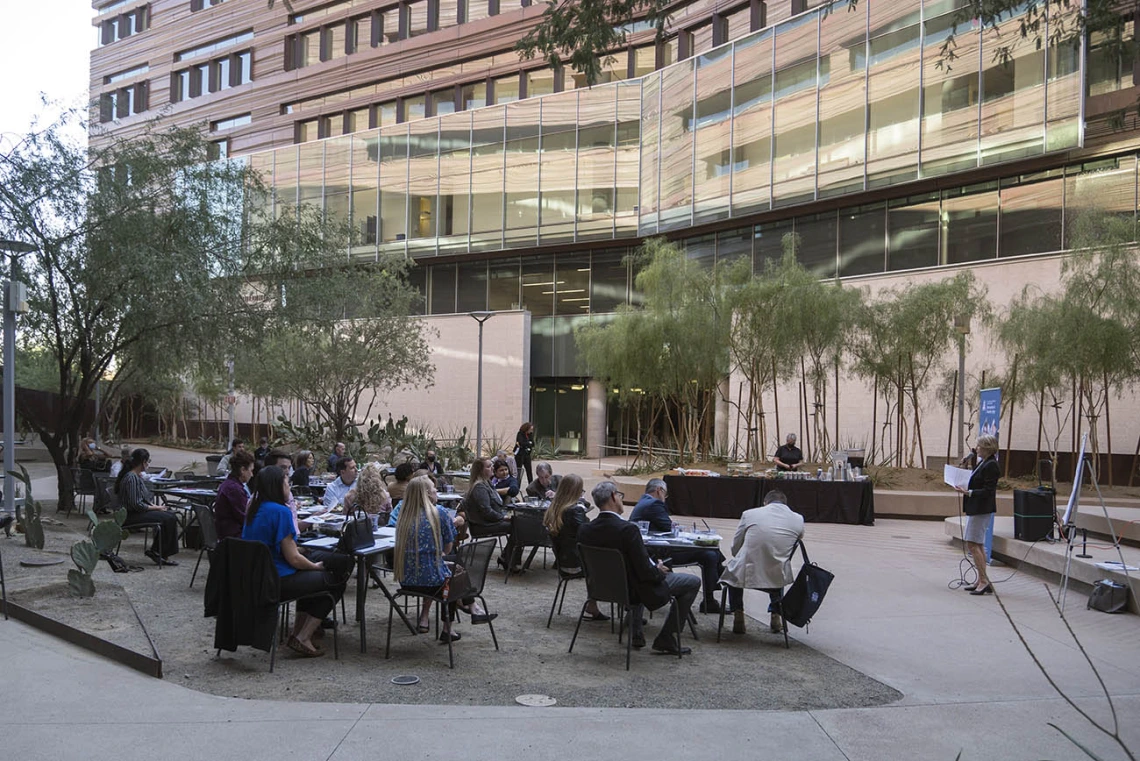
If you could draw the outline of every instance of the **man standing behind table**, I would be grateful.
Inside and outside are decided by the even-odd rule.
[[[697,577],[687,574],[675,574],[666,566],[649,558],[638,527],[622,518],[624,496],[612,481],[602,481],[590,492],[594,502],[601,512],[594,520],[579,527],[578,542],[585,546],[618,549],[624,557],[630,598],[636,604],[630,616],[632,645],[639,648],[645,645],[641,611],[642,606],[655,610],[665,605],[671,596],[676,598],[677,611],[670,610],[660,631],[652,644],[654,651],[677,655],[677,621],[685,622],[700,587]],[[681,654],[690,654],[691,648],[681,647]]]
[[[322,502],[326,509],[331,509],[343,503],[345,496],[354,488],[357,475],[357,465],[352,457],[341,457],[335,464],[334,469],[338,477],[326,487],[323,497]]]
[[[561,477],[553,474],[551,466],[546,462],[535,465],[535,479],[529,482],[526,488],[526,496],[549,500],[553,498],[560,482]]]
[[[803,461],[802,451],[796,446],[797,436],[793,433],[789,433],[786,438],[786,443],[778,449],[774,456],[774,462],[778,471],[798,471]]]
[[[720,614],[720,604],[715,598],[715,593],[718,588],[718,580],[724,569],[725,558],[717,548],[669,548],[674,566],[696,563],[701,567],[702,582],[704,590],[704,597],[699,609],[701,613]],[[641,521],[648,521],[650,530],[657,532],[669,532],[672,527],[672,520],[666,505],[667,489],[664,480],[655,478],[647,482],[646,490],[631,513],[630,521],[635,524]]]
[[[346,446],[343,442],[338,442],[334,445],[334,449],[327,459],[327,470],[335,473],[337,461],[345,456]]]
[[[792,583],[794,579],[791,567],[791,558],[797,543],[804,535],[804,518],[790,509],[785,495],[778,490],[772,490],[765,495],[762,507],[750,509],[743,513],[734,537],[732,548],[733,555],[721,580],[729,585],[730,605],[734,612],[733,633],[745,634],[743,602],[743,589],[749,588],[769,592],[770,629],[774,633],[781,632],[783,623],[775,605],[782,599],[784,587]]]

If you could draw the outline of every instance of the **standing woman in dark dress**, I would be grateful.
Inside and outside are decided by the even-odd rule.
[[[996,493],[1000,472],[996,459],[998,444],[996,438],[990,434],[978,437],[976,447],[979,463],[973,472],[966,488],[956,487],[964,495],[963,510],[967,518],[963,538],[977,572],[977,582],[964,588],[973,595],[992,594],[993,587],[986,574],[987,566],[984,545],[987,530],[992,526],[996,509]]]
[[[515,458],[517,466],[521,470],[525,469],[528,483],[533,480],[532,469],[532,452],[534,448],[534,425],[530,422],[526,422],[521,425],[516,437]]]

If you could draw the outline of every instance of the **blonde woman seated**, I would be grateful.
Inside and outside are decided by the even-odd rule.
[[[456,535],[454,524],[447,510],[434,504],[436,496],[434,484],[429,477],[416,477],[409,482],[396,525],[396,543],[394,553],[394,574],[402,589],[436,597],[440,595],[454,573],[445,560],[452,550]],[[463,599],[460,607],[471,614],[473,623],[485,623],[493,618],[480,609],[471,598]],[[423,633],[430,631],[431,601],[424,600],[418,624],[418,632]],[[451,631],[450,610],[443,615],[444,622],[440,642],[460,640],[460,635]]]
[[[585,507],[579,502],[584,493],[582,478],[574,474],[569,474],[561,479],[550,506],[543,515],[543,523],[551,537],[556,562],[561,573],[565,575],[575,575],[582,573],[581,562],[577,550],[578,528],[589,522]],[[587,600],[586,620],[606,621],[610,618],[599,611],[595,600]]]
[[[354,488],[346,495],[345,504],[362,511],[369,515],[378,515],[378,525],[387,525],[389,517],[392,511],[392,501],[383,478],[383,470],[378,463],[370,462],[365,465],[359,474]]]

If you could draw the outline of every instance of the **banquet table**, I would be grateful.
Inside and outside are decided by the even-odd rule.
[[[869,480],[856,482],[777,479],[750,477],[715,477],[666,475],[667,505],[671,515],[701,518],[739,518],[744,511],[761,505],[764,495],[777,488],[787,496],[789,507],[804,517],[806,522],[874,525],[874,499],[873,486]]]

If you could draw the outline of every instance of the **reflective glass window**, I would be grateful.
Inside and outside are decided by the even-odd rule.
[[[584,90],[578,94],[579,129],[577,141],[577,214],[579,239],[612,236],[615,210],[615,179],[616,123],[614,91],[605,88],[596,90]]]
[[[551,68],[525,72],[525,76],[527,84],[527,97],[537,97],[555,92],[555,73]]]
[[[638,230],[639,194],[640,190],[639,167],[641,144],[641,81],[628,82],[616,85],[617,96],[615,178],[615,235],[636,235]],[[584,103],[589,102],[588,96],[582,96]]]
[[[519,100],[519,75],[514,75],[497,78],[493,80],[493,86],[494,102],[497,104],[502,104],[514,102]]]
[[[423,241],[415,245],[430,249],[434,248],[437,231],[438,212],[437,203],[439,184],[439,160],[438,121],[433,120],[411,123],[409,134],[409,187],[408,210],[408,241]]]
[[[456,111],[455,88],[448,88],[448,89],[436,91],[431,94],[432,109],[433,115],[442,115],[454,113]]]
[[[458,0],[438,0],[438,28],[442,29],[454,26],[459,23],[458,14]]]
[[[502,310],[519,310],[521,303],[520,298],[520,261],[517,257],[505,260],[497,259],[490,262],[488,276],[488,309],[493,311]]]
[[[699,55],[707,52],[711,50],[713,46],[713,23],[706,23],[694,28],[691,32],[691,40],[690,55]]]
[[[403,6],[406,16],[407,37],[412,37],[421,35],[429,31],[429,19],[428,14],[429,8],[429,4],[428,0],[415,0],[414,2],[410,2]]]
[[[352,180],[351,193],[352,219],[356,237],[356,247],[353,253],[375,252],[378,241],[379,225],[378,211],[379,141],[377,136],[365,137],[355,135],[352,139]]]
[[[342,24],[337,24],[326,28],[327,42],[327,51],[325,60],[333,60],[341,58],[346,55],[346,27]]]
[[[408,147],[407,126],[382,129],[379,139],[380,171],[380,238],[383,243],[397,243],[407,240]],[[433,294],[433,313],[436,313]]]
[[[817,178],[819,197],[825,197],[863,189],[865,130],[866,69],[865,44],[862,39],[866,26],[867,4],[855,5],[849,0],[839,0],[820,21],[820,46],[829,63],[828,78],[820,83],[819,104]]]
[[[578,93],[571,92],[545,99],[542,104],[542,123],[540,169],[541,183],[539,232],[541,239],[547,242],[573,240],[575,221],[577,150]]]
[[[1045,91],[1045,50],[1038,49],[1033,39],[1022,39],[1018,31],[1019,25],[1027,19],[1023,13],[1009,18],[1004,17],[997,28],[983,31],[982,52],[984,64],[982,76],[981,109],[982,113],[981,158],[983,164],[1010,160],[1038,154],[1044,151]],[[1001,47],[1009,51],[1009,60],[993,60]]]
[[[775,203],[788,204],[813,199],[815,190],[817,73],[818,13],[810,13],[777,27],[775,57],[775,96],[773,167],[773,199]]]
[[[1137,172],[1135,157],[1122,157],[1097,162],[1080,167],[1071,167],[1066,171],[1064,200],[1065,208],[1066,234],[1065,248],[1071,248],[1075,242],[1071,239],[1072,223],[1088,209],[1096,213],[1109,213],[1135,220],[1137,207]]]
[[[380,127],[395,124],[397,123],[397,110],[395,100],[378,104],[375,108],[376,112],[376,126]]]
[[[504,209],[503,202],[505,167],[504,141],[505,107],[483,109],[473,112],[471,160],[471,250],[497,249],[501,247]]]
[[[656,233],[658,229],[660,182],[660,130],[661,108],[660,97],[661,73],[655,73],[642,80],[641,122],[642,128],[640,167],[640,201],[639,230],[640,234],[647,235]]]
[[[472,84],[464,85],[461,90],[461,97],[464,110],[470,110],[483,107],[487,105],[486,96],[486,84],[482,82]]]
[[[661,100],[662,106],[660,142],[661,146],[660,211],[660,230],[670,229],[691,223],[693,182],[694,74],[693,59],[661,71]]]
[[[453,263],[445,265],[433,265],[430,269],[430,283],[431,289],[430,310],[431,314],[450,314],[456,312],[456,267]]]
[[[884,203],[859,208],[839,210],[839,276],[843,277],[882,272],[885,268],[886,230],[886,207]]]
[[[460,313],[475,311],[483,311],[487,309],[487,262],[483,261],[476,262],[466,262],[458,264],[456,311]]]
[[[634,49],[634,77],[641,77],[650,73],[656,70],[656,45],[646,45]]]
[[[440,155],[439,178],[438,229],[440,253],[467,250],[469,229],[470,183],[471,179],[470,116],[463,116],[440,121],[439,151]]]
[[[533,244],[537,242],[540,162],[539,121],[540,100],[527,100],[511,104],[507,108],[506,174],[505,179],[505,245]]]
[[[999,255],[1003,257],[1037,253],[1061,251],[1061,242],[1064,180],[1060,177],[1053,179],[1004,187],[1000,190],[1001,204]]]
[[[732,209],[737,215],[767,208],[770,202],[771,157],[772,143],[772,35],[769,30],[735,43],[734,84],[732,138],[733,142],[732,163]]]
[[[944,231],[944,264],[955,264],[992,259],[997,256],[997,234],[998,194],[996,190],[957,195],[955,190],[944,194],[942,204]]]
[[[795,218],[796,259],[806,269],[819,278],[832,278],[836,276],[837,256],[837,212],[826,212],[819,214]]]
[[[376,35],[381,46],[393,43],[400,39],[399,28],[399,13],[398,8],[391,8],[380,13],[379,20],[379,29]]]
[[[939,262],[940,226],[940,206],[937,194],[889,202],[887,213],[888,235],[888,271],[894,271],[936,266]]]
[[[782,260],[785,253],[795,252],[796,242],[793,220],[789,219],[756,225],[753,231],[753,248],[754,272],[759,273],[765,272],[768,268],[777,264]]]
[[[728,216],[732,169],[732,46],[722,46],[712,53],[698,57],[696,63],[697,87],[693,129],[695,133],[694,222],[710,221]]]
[[[590,268],[591,311],[595,313],[608,313],[616,311],[619,305],[626,303],[628,282],[628,272],[624,259],[625,251],[594,252]]]
[[[421,96],[407,97],[403,99],[404,113],[404,121],[410,121],[424,118],[426,114],[426,96],[420,95]]]
[[[922,28],[919,9],[908,3],[872,3],[869,7],[871,35],[869,46],[867,91],[868,111],[867,160],[868,187],[877,187],[917,179],[920,116],[919,112],[920,84],[923,51],[920,45]]]
[[[490,16],[488,0],[469,0],[466,4],[466,22],[473,22]]]
[[[745,5],[739,9],[731,12],[725,16],[727,40],[734,40],[744,36],[752,31],[751,24],[751,10],[749,6]]]
[[[960,25],[955,30],[954,9],[949,2],[926,0],[927,12],[925,23],[925,44],[923,50],[923,73],[924,91],[921,129],[922,149],[922,173],[928,175],[965,170],[977,165],[979,107],[980,103],[978,72],[980,49],[980,36],[976,21]],[[955,35],[957,57],[952,68],[941,65],[941,47],[952,31]]]
[[[523,308],[529,310],[534,317],[549,316],[554,313],[554,276],[553,257],[547,255],[524,258],[522,264],[522,288]]]
[[[589,312],[590,298],[590,254],[563,254],[556,256],[555,299],[555,315],[581,315]]]

